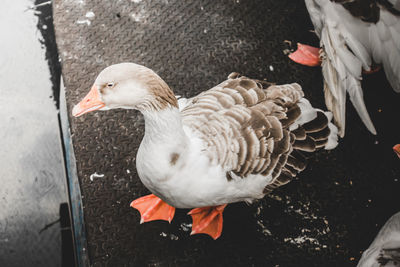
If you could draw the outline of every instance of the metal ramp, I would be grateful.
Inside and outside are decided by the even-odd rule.
[[[136,176],[135,155],[143,134],[143,120],[139,112],[122,110],[92,113],[82,117],[69,119],[74,153],[70,149],[70,185],[77,248],[80,266],[338,266],[354,266],[362,250],[367,248],[380,227],[398,209],[400,182],[395,181],[400,175],[398,160],[390,149],[400,133],[392,124],[399,111],[399,96],[392,92],[381,73],[366,78],[370,84],[365,84],[367,104],[380,132],[378,137],[371,136],[363,126],[352,107],[348,106],[348,134],[335,151],[318,153],[297,181],[292,182],[256,204],[249,206],[242,203],[229,205],[224,214],[224,230],[220,239],[214,241],[206,235],[189,236],[191,219],[184,210],[178,210],[172,223],[158,222],[139,224],[140,214],[128,206],[132,200],[148,193]],[[224,1],[131,0],[117,1],[55,0],[53,4],[57,43],[61,59],[68,114],[74,105],[86,94],[100,70],[113,63],[131,61],[150,67],[162,77],[178,95],[189,97],[209,88],[226,78],[233,71],[252,77],[278,83],[297,82],[301,84],[307,96],[315,106],[324,107],[320,69],[300,66],[290,61],[284,53],[298,42],[318,45],[303,2],[290,0]],[[377,110],[384,107],[385,121]],[[93,173],[104,174],[104,177],[90,177]],[[66,142],[70,141],[65,127]]]

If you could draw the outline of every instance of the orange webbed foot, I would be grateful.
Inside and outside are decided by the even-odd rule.
[[[310,66],[319,66],[321,65],[321,61],[319,56],[320,48],[310,46],[299,43],[296,45],[298,46],[296,51],[290,54],[289,53],[289,58],[295,62],[303,65]]]
[[[394,146],[393,149],[395,153],[396,153],[399,158],[400,158],[400,144],[398,144]]]
[[[197,208],[192,210],[187,214],[191,215],[193,221],[192,226],[192,230],[191,235],[196,234],[204,233],[209,235],[215,240],[221,236],[223,225],[223,217],[222,213],[227,204],[219,206],[213,207],[209,207]]]
[[[165,220],[170,223],[174,216],[175,212],[175,208],[171,206],[156,196],[152,194],[139,198],[131,202],[130,206],[138,210],[141,215],[141,219],[140,223],[157,220]]]

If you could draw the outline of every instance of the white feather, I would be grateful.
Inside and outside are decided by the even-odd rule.
[[[345,124],[345,114],[346,92],[348,92],[351,100],[365,125],[372,133],[377,134],[370,118],[364,103],[362,90],[360,81],[362,68],[369,70],[372,63],[382,63],[387,77],[394,90],[400,92],[400,19],[381,6],[380,19],[376,24],[362,21],[361,19],[354,17],[339,3],[328,0],[306,0],[306,5],[317,34],[321,40],[321,46],[324,50],[325,56],[322,67],[325,83],[325,94],[327,107],[331,110],[340,129],[340,135],[344,136]],[[400,5],[400,1],[393,0],[394,6]]]
[[[292,131],[298,128],[299,126],[311,121],[317,117],[317,110],[314,108],[312,106],[308,100],[304,98],[301,98],[297,104],[299,107],[301,111],[301,116],[288,128]]]
[[[382,266],[377,261],[379,256],[382,252],[382,249],[400,249],[400,212],[392,216],[386,223],[379,232],[375,239],[367,250],[363,253],[361,258],[357,266],[358,267],[377,267]],[[397,264],[391,265],[388,264],[384,266],[394,266]]]

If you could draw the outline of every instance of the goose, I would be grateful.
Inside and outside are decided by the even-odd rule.
[[[188,208],[193,221],[191,234],[204,233],[216,239],[222,234],[223,212],[227,204],[242,201],[249,203],[262,198],[274,189],[289,182],[306,167],[305,153],[310,153],[320,149],[333,149],[337,144],[337,129],[331,122],[332,114],[312,107],[309,101],[305,98],[300,84],[273,85],[233,73],[224,81],[218,85],[191,98],[177,98],[167,84],[152,69],[133,63],[120,63],[108,67],[101,71],[88,94],[73,108],[72,115],[76,117],[97,110],[107,110],[119,108],[139,110],[143,114],[145,123],[145,134],[136,155],[136,166],[139,178],[151,194],[134,200],[130,205],[141,213],[141,223],[156,220],[164,220],[170,222],[174,218],[175,208]]]
[[[396,92],[400,92],[400,0],[305,0],[306,5],[317,35],[320,39],[321,49],[298,43],[298,49],[288,56],[295,62],[310,66],[322,66],[322,72],[324,79],[325,102],[329,110],[333,112],[335,122],[339,129],[339,133],[342,138],[345,133],[345,115],[346,91],[349,95],[350,99],[364,124],[371,133],[376,135],[376,130],[371,120],[364,102],[361,85],[362,69],[367,73],[376,72],[382,65],[389,83]]]
[[[390,267],[399,266],[400,262],[400,211],[391,217],[385,224],[379,232],[375,239],[368,249],[364,251],[360,260],[357,267],[382,267],[380,266]]]

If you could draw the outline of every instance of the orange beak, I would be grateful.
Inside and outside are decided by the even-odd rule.
[[[394,146],[393,149],[395,153],[396,153],[399,158],[400,158],[400,144],[398,144]]]
[[[91,89],[87,95],[76,105],[73,107],[72,114],[74,117],[78,117],[86,113],[96,110],[100,109],[105,106],[105,103],[101,100],[99,92],[96,85],[93,85]]]

